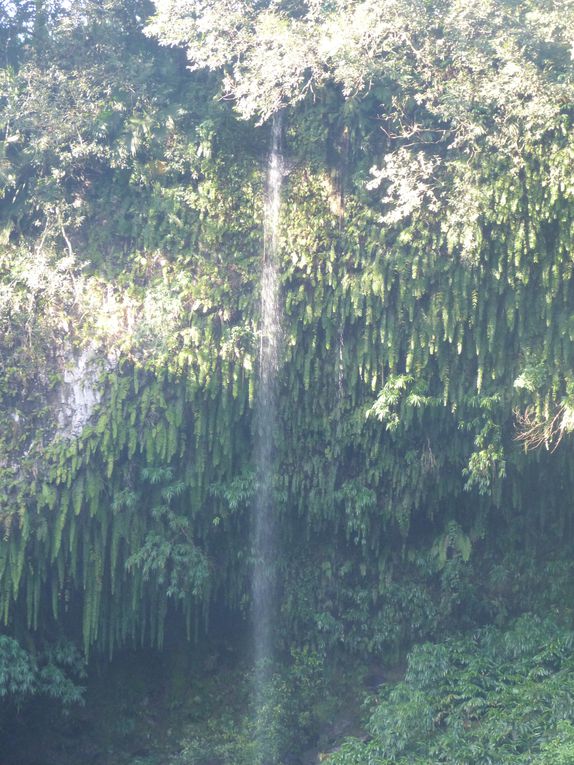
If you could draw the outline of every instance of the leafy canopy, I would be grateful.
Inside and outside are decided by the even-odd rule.
[[[534,131],[553,119],[560,102],[566,103],[572,87],[571,53],[574,42],[574,8],[565,0],[517,3],[512,0],[430,0],[392,0],[383,4],[375,0],[304,0],[300,2],[256,2],[245,0],[155,0],[156,14],[147,30],[164,44],[185,46],[192,70],[204,68],[224,71],[223,93],[236,101],[239,112],[246,117],[257,116],[263,120],[282,107],[296,103],[328,82],[338,83],[346,97],[366,93],[378,79],[401,86],[404,97],[412,97],[437,120],[469,140],[478,139],[485,129],[484,117],[495,118],[497,130],[490,137],[502,143],[520,140],[507,122],[510,115],[520,116]]]

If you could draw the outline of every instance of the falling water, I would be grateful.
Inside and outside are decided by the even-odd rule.
[[[279,280],[277,256],[283,163],[281,148],[282,123],[279,115],[273,119],[271,148],[268,161],[264,217],[264,243],[261,282],[261,312],[257,414],[256,468],[258,487],[254,505],[254,547],[255,563],[253,581],[253,617],[255,660],[255,700],[257,716],[270,702],[270,669],[272,657],[272,630],[275,608],[274,588],[275,530],[275,516],[273,504],[274,462],[274,436],[276,428],[276,385],[281,329],[281,318],[279,302]],[[258,736],[259,754],[265,765],[272,757],[265,743],[265,733],[260,730]]]

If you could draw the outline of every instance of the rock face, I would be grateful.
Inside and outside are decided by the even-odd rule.
[[[58,407],[57,422],[60,435],[72,438],[79,435],[101,400],[102,393],[98,386],[98,382],[102,369],[102,356],[96,353],[95,347],[87,346],[78,355],[70,354],[66,360],[60,384],[58,390]]]

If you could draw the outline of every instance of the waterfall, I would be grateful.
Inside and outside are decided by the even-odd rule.
[[[254,503],[253,541],[255,562],[253,577],[253,620],[255,663],[255,679],[254,698],[257,716],[269,704],[272,652],[272,630],[275,613],[275,594],[276,523],[273,502],[274,467],[274,436],[276,428],[276,383],[281,335],[281,315],[279,301],[279,270],[277,252],[283,166],[281,147],[282,125],[280,115],[273,118],[271,147],[268,160],[264,216],[264,241],[261,280],[261,306],[259,364],[259,383],[256,404],[256,419],[257,429],[255,450],[257,491]],[[264,765],[273,758],[265,742],[265,731],[259,729],[258,736],[259,755]]]

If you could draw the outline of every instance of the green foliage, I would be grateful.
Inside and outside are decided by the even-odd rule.
[[[406,763],[422,765],[438,762],[466,765],[494,762],[502,764],[566,762],[572,747],[570,723],[574,708],[574,670],[571,632],[551,621],[544,621],[532,616],[523,616],[505,631],[488,627],[464,638],[451,639],[436,645],[427,644],[418,646],[410,653],[405,679],[393,687],[383,688],[379,698],[375,700],[368,724],[369,742],[348,741],[328,761],[338,765],[359,765],[375,762],[387,765]]]
[[[207,558],[193,543],[193,529],[188,517],[175,513],[170,506],[170,502],[185,491],[185,483],[179,482],[165,484],[161,490],[161,498],[164,503],[151,509],[151,516],[156,523],[154,528],[146,533],[141,547],[127,559],[125,565],[128,572],[140,571],[143,582],[154,581],[161,587],[166,587],[167,598],[183,599],[191,595],[196,598],[201,597],[209,582],[209,568]],[[172,477],[172,470],[160,470],[148,468],[142,471],[142,478],[156,484]]]
[[[21,647],[16,640],[4,635],[0,639],[0,697],[5,698],[11,703],[20,705],[34,696],[40,695],[57,700],[66,706],[83,702],[84,689],[76,683],[85,678],[85,661],[75,646],[69,643],[55,644],[37,656],[32,655]]]
[[[278,384],[277,476],[274,499],[282,548],[277,554],[282,611],[277,633],[321,649],[397,653],[411,641],[436,637],[459,619],[466,625],[513,610],[502,587],[490,605],[470,580],[486,581],[507,550],[525,549],[534,561],[573,536],[569,502],[574,476],[570,450],[526,456],[516,442],[515,413],[531,412],[534,423],[558,416],[560,434],[570,430],[572,349],[572,146],[569,8],[504,2],[456,3],[333,4],[275,7],[234,4],[233,39],[221,27],[223,4],[160,3],[152,28],[169,45],[184,42],[196,72],[188,72],[181,51],[163,49],[143,33],[151,8],[140,2],[82,2],[43,18],[42,42],[31,44],[32,6],[12,17],[21,34],[10,38],[12,65],[4,70],[1,222],[5,241],[0,258],[0,496],[3,539],[0,545],[0,613],[8,632],[48,630],[65,622],[86,649],[112,651],[128,642],[163,643],[165,625],[183,621],[190,634],[209,624],[210,611],[248,615],[252,554],[248,516],[254,491],[253,456],[264,164],[269,132],[237,118],[219,90],[221,69],[241,111],[263,118],[285,105],[286,177],[279,242],[282,281],[283,345]],[[65,377],[86,355],[94,360],[90,381],[97,403],[77,433],[61,427]]]
[[[297,3],[159,2],[134,1],[77,2],[22,3],[0,13],[0,42],[5,53],[0,108],[0,615],[7,635],[0,640],[0,695],[16,701],[40,694],[70,703],[78,699],[82,665],[76,653],[42,650],[50,634],[68,633],[89,654],[136,644],[168,645],[178,630],[198,638],[212,621],[243,625],[250,614],[252,550],[250,507],[257,489],[253,467],[265,160],[269,130],[236,116],[227,95],[241,114],[262,121],[284,108],[286,169],[279,239],[283,318],[273,501],[278,529],[276,654],[290,657],[275,668],[257,713],[250,709],[251,678],[230,673],[216,709],[200,693],[177,764],[256,763],[258,736],[276,763],[309,745],[319,722],[329,716],[325,656],[372,656],[389,664],[419,641],[442,641],[414,648],[405,680],[373,700],[368,741],[346,742],[332,760],[341,763],[553,765],[574,757],[571,637],[561,626],[525,616],[505,632],[499,628],[524,610],[571,617],[574,466],[568,435],[572,429],[574,345],[572,246],[574,236],[572,10],[569,3],[498,0]],[[66,389],[84,359],[80,377],[96,401],[78,428],[67,427]],[[523,453],[519,434],[556,452]],[[468,637],[444,639],[462,627]]]
[[[438,561],[439,567],[443,568],[452,555],[458,555],[465,563],[469,561],[471,555],[472,543],[469,537],[463,531],[456,522],[450,522],[447,526],[445,533],[436,540],[433,547],[432,552],[436,557]]]
[[[572,10],[568,4],[550,2],[520,5],[504,0],[481,0],[468,7],[458,2],[410,2],[399,0],[383,10],[378,2],[319,2],[308,0],[290,4],[254,3],[247,0],[232,5],[225,0],[205,0],[199,4],[187,0],[156,0],[156,14],[147,29],[165,45],[183,45],[193,69],[207,68],[224,72],[224,93],[234,98],[242,115],[266,118],[282,107],[295,105],[331,81],[337,84],[348,98],[367,92],[374,82],[384,82],[387,92],[385,103],[391,133],[407,126],[401,119],[416,101],[419,115],[408,138],[417,137],[413,145],[423,150],[454,134],[459,142],[492,142],[498,149],[515,151],[522,140],[527,141],[544,132],[559,119],[564,96],[571,92],[570,37]],[[419,179],[412,171],[404,174],[405,162],[400,163],[390,195],[404,199],[402,207],[409,210],[425,201],[435,202],[442,186],[441,180],[427,177],[434,161],[426,161],[422,151],[411,151],[415,166],[424,173]],[[472,249],[477,220],[475,205],[481,197],[469,194],[471,215],[465,219],[454,214],[449,221],[456,237],[462,235]],[[449,77],[439,76],[448,68]]]
[[[412,376],[408,375],[398,375],[392,377],[386,381],[384,386],[375,403],[369,412],[369,414],[384,422],[387,430],[395,430],[401,425],[401,419],[396,411],[396,409],[406,388],[414,382]],[[415,394],[418,400],[421,394]]]
[[[265,763],[278,765],[300,757],[313,741],[319,723],[324,722],[339,702],[327,687],[328,682],[333,676],[322,655],[306,648],[293,650],[283,663],[272,668],[268,683],[260,695],[260,706],[253,709],[253,675],[235,670],[228,678],[223,688],[211,688],[196,720],[188,726],[181,753],[170,760],[173,765],[206,765],[215,758],[224,765],[261,765]]]
[[[2,668],[1,671],[2,683],[0,687],[2,696],[10,695],[19,697],[34,693],[36,678],[32,659],[28,653],[22,649],[16,641],[6,636],[0,638]]]

